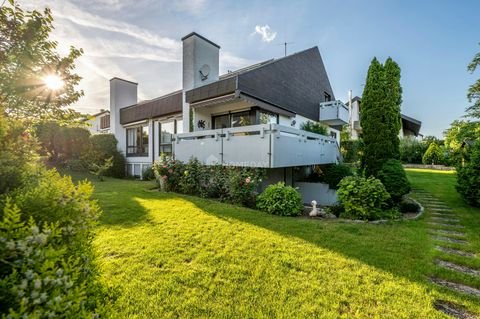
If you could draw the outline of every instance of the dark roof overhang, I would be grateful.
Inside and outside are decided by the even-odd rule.
[[[419,134],[422,122],[415,119],[407,116],[401,113],[402,125],[403,128],[413,132],[417,137]]]
[[[170,115],[182,112],[182,91],[176,91],[176,92],[151,100],[138,103],[120,110],[120,123],[125,124],[139,121],[147,119]]]

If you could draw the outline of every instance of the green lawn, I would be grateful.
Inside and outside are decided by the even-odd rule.
[[[480,301],[462,296],[429,284],[427,277],[437,272],[432,262],[436,255],[423,219],[380,225],[346,223],[271,216],[257,211],[194,197],[160,193],[152,190],[153,184],[148,182],[108,179],[104,182],[95,182],[96,190],[95,195],[104,210],[94,243],[104,284],[115,289],[118,296],[113,306],[116,318],[274,318],[448,318],[431,307],[435,299],[451,300],[463,305],[472,312],[480,313]],[[453,189],[454,178],[452,174],[423,171],[408,171],[409,176],[415,187],[427,189],[460,209],[475,249],[479,251],[479,212],[464,206]]]

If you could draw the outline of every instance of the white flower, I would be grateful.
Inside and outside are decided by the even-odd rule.
[[[14,241],[12,240],[13,241],[8,241],[6,244],[6,248],[10,250],[14,250],[16,246]]]
[[[63,270],[64,269],[60,268],[56,271],[57,276],[60,277],[63,275]]]
[[[34,282],[34,289],[38,289],[37,290],[41,289],[42,283],[40,279],[36,279]]]
[[[29,269],[29,271],[28,269],[25,273],[26,278],[29,280],[33,279],[34,275],[34,272],[33,271]]]

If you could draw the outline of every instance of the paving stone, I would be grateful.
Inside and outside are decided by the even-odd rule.
[[[465,233],[460,232],[456,231],[447,230],[439,229],[433,229],[431,230],[439,234],[446,235],[450,235],[462,237],[465,237]]]
[[[433,220],[445,222],[449,223],[449,222],[453,223],[457,223],[460,221],[457,219],[452,218],[436,217],[432,217],[431,219]]]
[[[475,315],[471,313],[466,310],[461,306],[448,301],[442,300],[436,300],[434,303],[434,308],[439,311],[444,313],[452,317],[460,319],[476,319],[479,318]]]
[[[439,246],[438,245],[434,247],[439,251],[449,254],[458,255],[458,256],[467,257],[475,257],[475,254],[470,252],[465,251],[451,248],[447,247]]]
[[[468,286],[465,285],[452,282],[443,279],[437,278],[430,278],[431,282],[440,286],[442,286],[463,293],[478,297],[480,297],[480,289],[478,289]]]
[[[446,212],[442,212],[435,211],[431,212],[431,214],[432,216],[448,218],[456,217],[456,215],[452,213]]]
[[[465,266],[442,260],[436,260],[435,262],[438,266],[449,269],[455,271],[474,276],[480,276],[480,270],[473,269]]]
[[[464,229],[465,227],[465,226],[457,224],[452,224],[437,222],[428,222],[426,223],[432,226],[436,226],[441,227],[451,228]]]
[[[437,236],[433,236],[433,239],[440,241],[447,242],[463,244],[468,244],[468,242],[464,240],[460,239],[453,238],[449,237],[441,236],[435,235]]]

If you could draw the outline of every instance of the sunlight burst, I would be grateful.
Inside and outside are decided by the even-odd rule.
[[[43,81],[48,88],[52,90],[57,90],[63,87],[64,83],[62,79],[57,75],[51,74],[53,75],[48,75],[45,77],[44,77]]]

